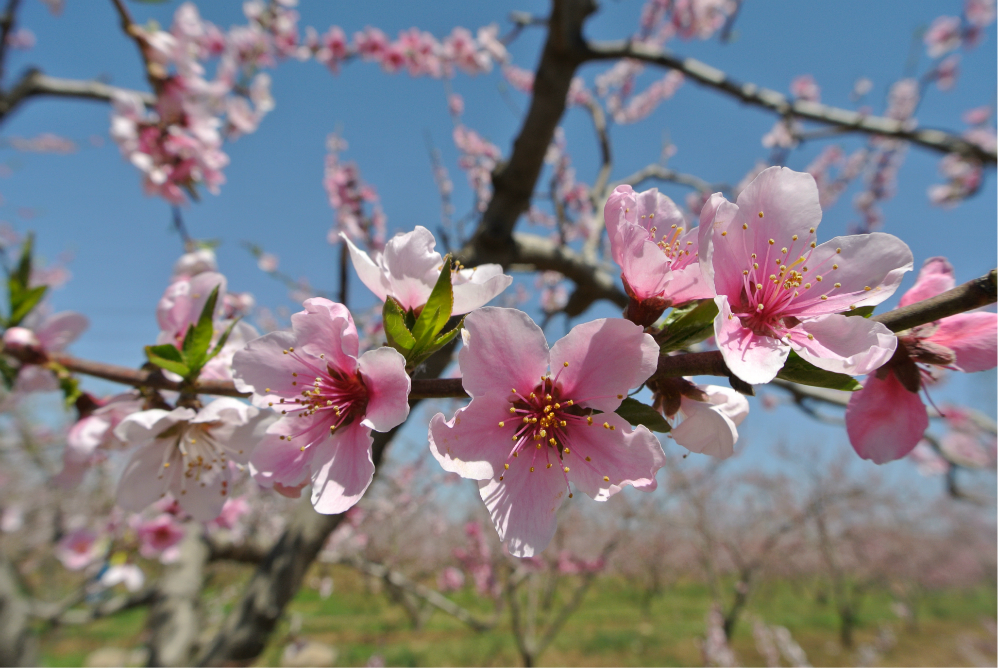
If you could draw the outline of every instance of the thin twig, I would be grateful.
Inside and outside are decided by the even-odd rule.
[[[629,58],[679,71],[696,82],[737,98],[745,103],[767,109],[784,117],[790,116],[844,128],[853,131],[905,140],[941,153],[958,153],[992,166],[998,163],[998,154],[950,132],[932,129],[912,129],[903,121],[882,117],[872,116],[807,100],[791,100],[779,92],[750,83],[738,82],[716,68],[692,58],[683,58],[648,45],[626,40],[620,41],[587,44],[587,60],[612,60]]]

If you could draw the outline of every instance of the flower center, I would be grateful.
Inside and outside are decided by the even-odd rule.
[[[691,254],[690,249],[694,242],[689,240],[683,242],[680,238],[685,229],[674,224],[670,228],[662,233],[661,239],[657,239],[658,226],[650,226],[649,231],[649,239],[657,244],[665,255],[670,261],[670,268],[677,270],[682,269],[698,259],[698,251]],[[654,214],[640,217],[649,219],[649,224],[654,218]]]
[[[208,483],[205,479],[210,472],[216,469],[221,473],[225,472],[230,460],[229,456],[231,452],[242,454],[244,450],[231,447],[215,438],[210,432],[221,423],[195,423],[182,422],[174,425],[159,435],[157,439],[175,439],[175,446],[165,448],[162,464],[158,478],[163,479],[166,475],[180,476],[181,496],[186,494],[188,484],[197,484],[204,488]],[[224,477],[221,481],[221,496],[227,496],[228,482]]]
[[[505,471],[499,477],[500,481],[513,472],[541,473],[562,474],[568,487],[568,474],[573,466],[583,466],[596,470],[591,453],[581,452],[573,445],[572,433],[578,428],[594,426],[594,413],[592,409],[582,407],[579,401],[565,396],[558,382],[561,370],[553,379],[549,375],[540,377],[540,382],[527,394],[512,388],[509,400],[510,419],[498,423],[499,428],[513,430],[511,438],[513,445],[504,464]],[[616,428],[605,421],[603,427],[612,431]],[[609,476],[602,475],[604,482],[609,482]],[[590,397],[581,401],[598,398]],[[570,490],[569,498],[574,497]]]
[[[289,401],[280,398],[280,403],[286,405],[281,411],[282,415],[295,414],[302,418],[319,415],[319,424],[326,426],[331,434],[364,415],[368,402],[368,391],[359,373],[346,373],[326,363],[324,369],[317,365],[314,358],[304,357],[290,348],[286,353],[302,364],[308,372],[315,375],[310,379],[292,371],[292,387],[303,387],[299,396]],[[303,431],[280,439],[310,435],[309,442],[301,446],[302,452],[310,445],[322,439],[315,433],[316,423],[312,422]],[[318,357],[324,361],[324,354]]]

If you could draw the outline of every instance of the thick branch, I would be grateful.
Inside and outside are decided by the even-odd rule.
[[[780,93],[749,83],[741,83],[729,77],[723,72],[696,59],[679,57],[653,47],[629,41],[588,44],[588,60],[604,60],[630,58],[677,70],[696,82],[737,98],[743,102],[769,110],[783,116],[792,116],[863,133],[890,137],[911,142],[938,152],[962,154],[993,166],[998,162],[997,154],[949,132],[931,129],[910,129],[904,122],[889,118],[864,115],[860,113],[805,100],[792,101]]]
[[[508,161],[496,168],[493,177],[493,195],[471,243],[479,252],[498,244],[508,244],[518,217],[529,208],[531,197],[543,166],[543,160],[565,108],[571,81],[585,54],[582,23],[597,8],[592,0],[554,0],[550,18],[547,39],[536,72],[530,106]]]
[[[185,536],[180,545],[180,556],[177,561],[167,566],[156,588],[156,593],[147,620],[147,627],[150,633],[149,645],[150,655],[149,666],[188,666],[202,630],[200,598],[204,580],[204,569],[209,557],[209,549],[202,537],[201,523],[191,522],[185,529]]]
[[[116,95],[126,94],[139,96],[147,106],[154,103],[154,97],[147,93],[115,87],[96,80],[89,81],[57,78],[45,75],[35,68],[27,71],[11,89],[0,97],[0,122],[22,103],[31,98],[44,96],[83,99],[107,102],[113,101]]]
[[[8,43],[8,39],[12,32],[16,23],[16,14],[20,0],[8,0],[7,6],[4,12],[0,17],[0,83],[2,83],[6,62],[6,58],[9,47]]]

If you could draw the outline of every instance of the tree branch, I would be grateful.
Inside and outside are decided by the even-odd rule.
[[[650,46],[630,41],[588,43],[587,60],[612,60],[624,58],[634,59],[679,71],[694,81],[736,98],[745,103],[767,109],[784,117],[790,116],[844,128],[852,131],[904,140],[938,152],[963,154],[993,167],[998,162],[998,155],[955,134],[935,129],[910,129],[904,122],[888,118],[864,115],[860,113],[805,100],[792,101],[782,94],[751,83],[741,83],[727,76],[724,72],[693,58],[683,58]]]
[[[536,73],[530,106],[508,161],[498,166],[493,174],[493,195],[470,244],[479,253],[491,247],[508,244],[517,220],[528,208],[543,165],[543,160],[558,124],[565,111],[571,81],[579,65],[584,61],[585,43],[582,33],[582,26],[585,20],[596,8],[594,0],[553,0],[546,41]]]
[[[731,188],[725,184],[712,184],[694,175],[678,172],[658,164],[651,164],[618,181],[612,183],[607,186],[607,190],[611,191],[621,185],[630,185],[636,188],[645,181],[654,180],[669,182],[687,186],[701,192],[710,193],[729,190]]]
[[[358,570],[374,577],[385,580],[392,585],[412,594],[424,600],[431,605],[452,616],[478,632],[487,631],[495,626],[499,619],[487,620],[481,620],[466,609],[455,603],[438,592],[410,579],[401,572],[392,570],[384,565],[366,560],[359,556],[355,556],[345,559],[341,562],[352,566]]]
[[[8,39],[13,30],[16,23],[16,16],[20,0],[8,0],[7,6],[4,12],[0,17],[0,85],[2,83],[6,62],[6,58],[9,48]]]
[[[0,121],[2,121],[22,103],[31,98],[43,96],[92,100],[111,103],[118,94],[138,95],[147,106],[152,105],[156,99],[151,94],[112,86],[96,80],[89,81],[57,78],[46,75],[36,69],[29,69],[9,91],[0,96]]]
[[[180,544],[180,556],[177,561],[167,566],[156,587],[156,592],[146,623],[150,634],[148,646],[150,651],[149,666],[188,666],[202,631],[200,596],[204,581],[204,570],[209,557],[208,544],[202,539],[202,528],[199,522],[190,522],[185,528],[185,535]]]
[[[901,331],[994,303],[998,294],[998,270],[993,270],[986,275],[975,279],[932,298],[925,300],[875,316],[871,318],[882,323],[895,332]]]

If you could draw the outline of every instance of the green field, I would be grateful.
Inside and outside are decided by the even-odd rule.
[[[926,593],[917,609],[917,626],[898,619],[891,609],[892,598],[885,593],[872,592],[862,600],[854,650],[843,650],[838,641],[837,616],[819,583],[764,582],[755,590],[746,610],[769,624],[787,626],[813,665],[857,665],[859,645],[872,643],[886,624],[897,638],[897,644],[878,659],[880,665],[915,666],[973,665],[984,660],[995,666],[995,639],[996,595],[993,587],[985,585],[973,590]],[[301,629],[298,637],[333,645],[338,652],[337,665],[364,665],[376,654],[388,665],[415,666],[450,665],[519,665],[521,661],[510,631],[508,610],[497,628],[478,634],[444,613],[435,612],[422,629],[414,630],[404,610],[380,593],[372,592],[365,578],[344,566],[332,569],[336,591],[324,601],[314,589],[304,588],[294,601],[258,665],[278,665],[289,636],[289,615],[300,615]],[[696,583],[677,584],[654,601],[646,616],[641,609],[641,592],[619,579],[605,577],[594,584],[583,603],[538,662],[553,665],[702,665],[696,638],[702,635],[710,598],[704,586]],[[93,650],[107,646],[126,648],[141,646],[145,610],[134,610],[80,627],[63,627],[46,631],[40,639],[44,666],[81,665]],[[740,662],[746,665],[765,665],[753,642],[751,623],[743,617],[731,644]],[[472,611],[488,612],[469,590],[451,597]],[[568,596],[565,590],[556,597],[555,607]]]

